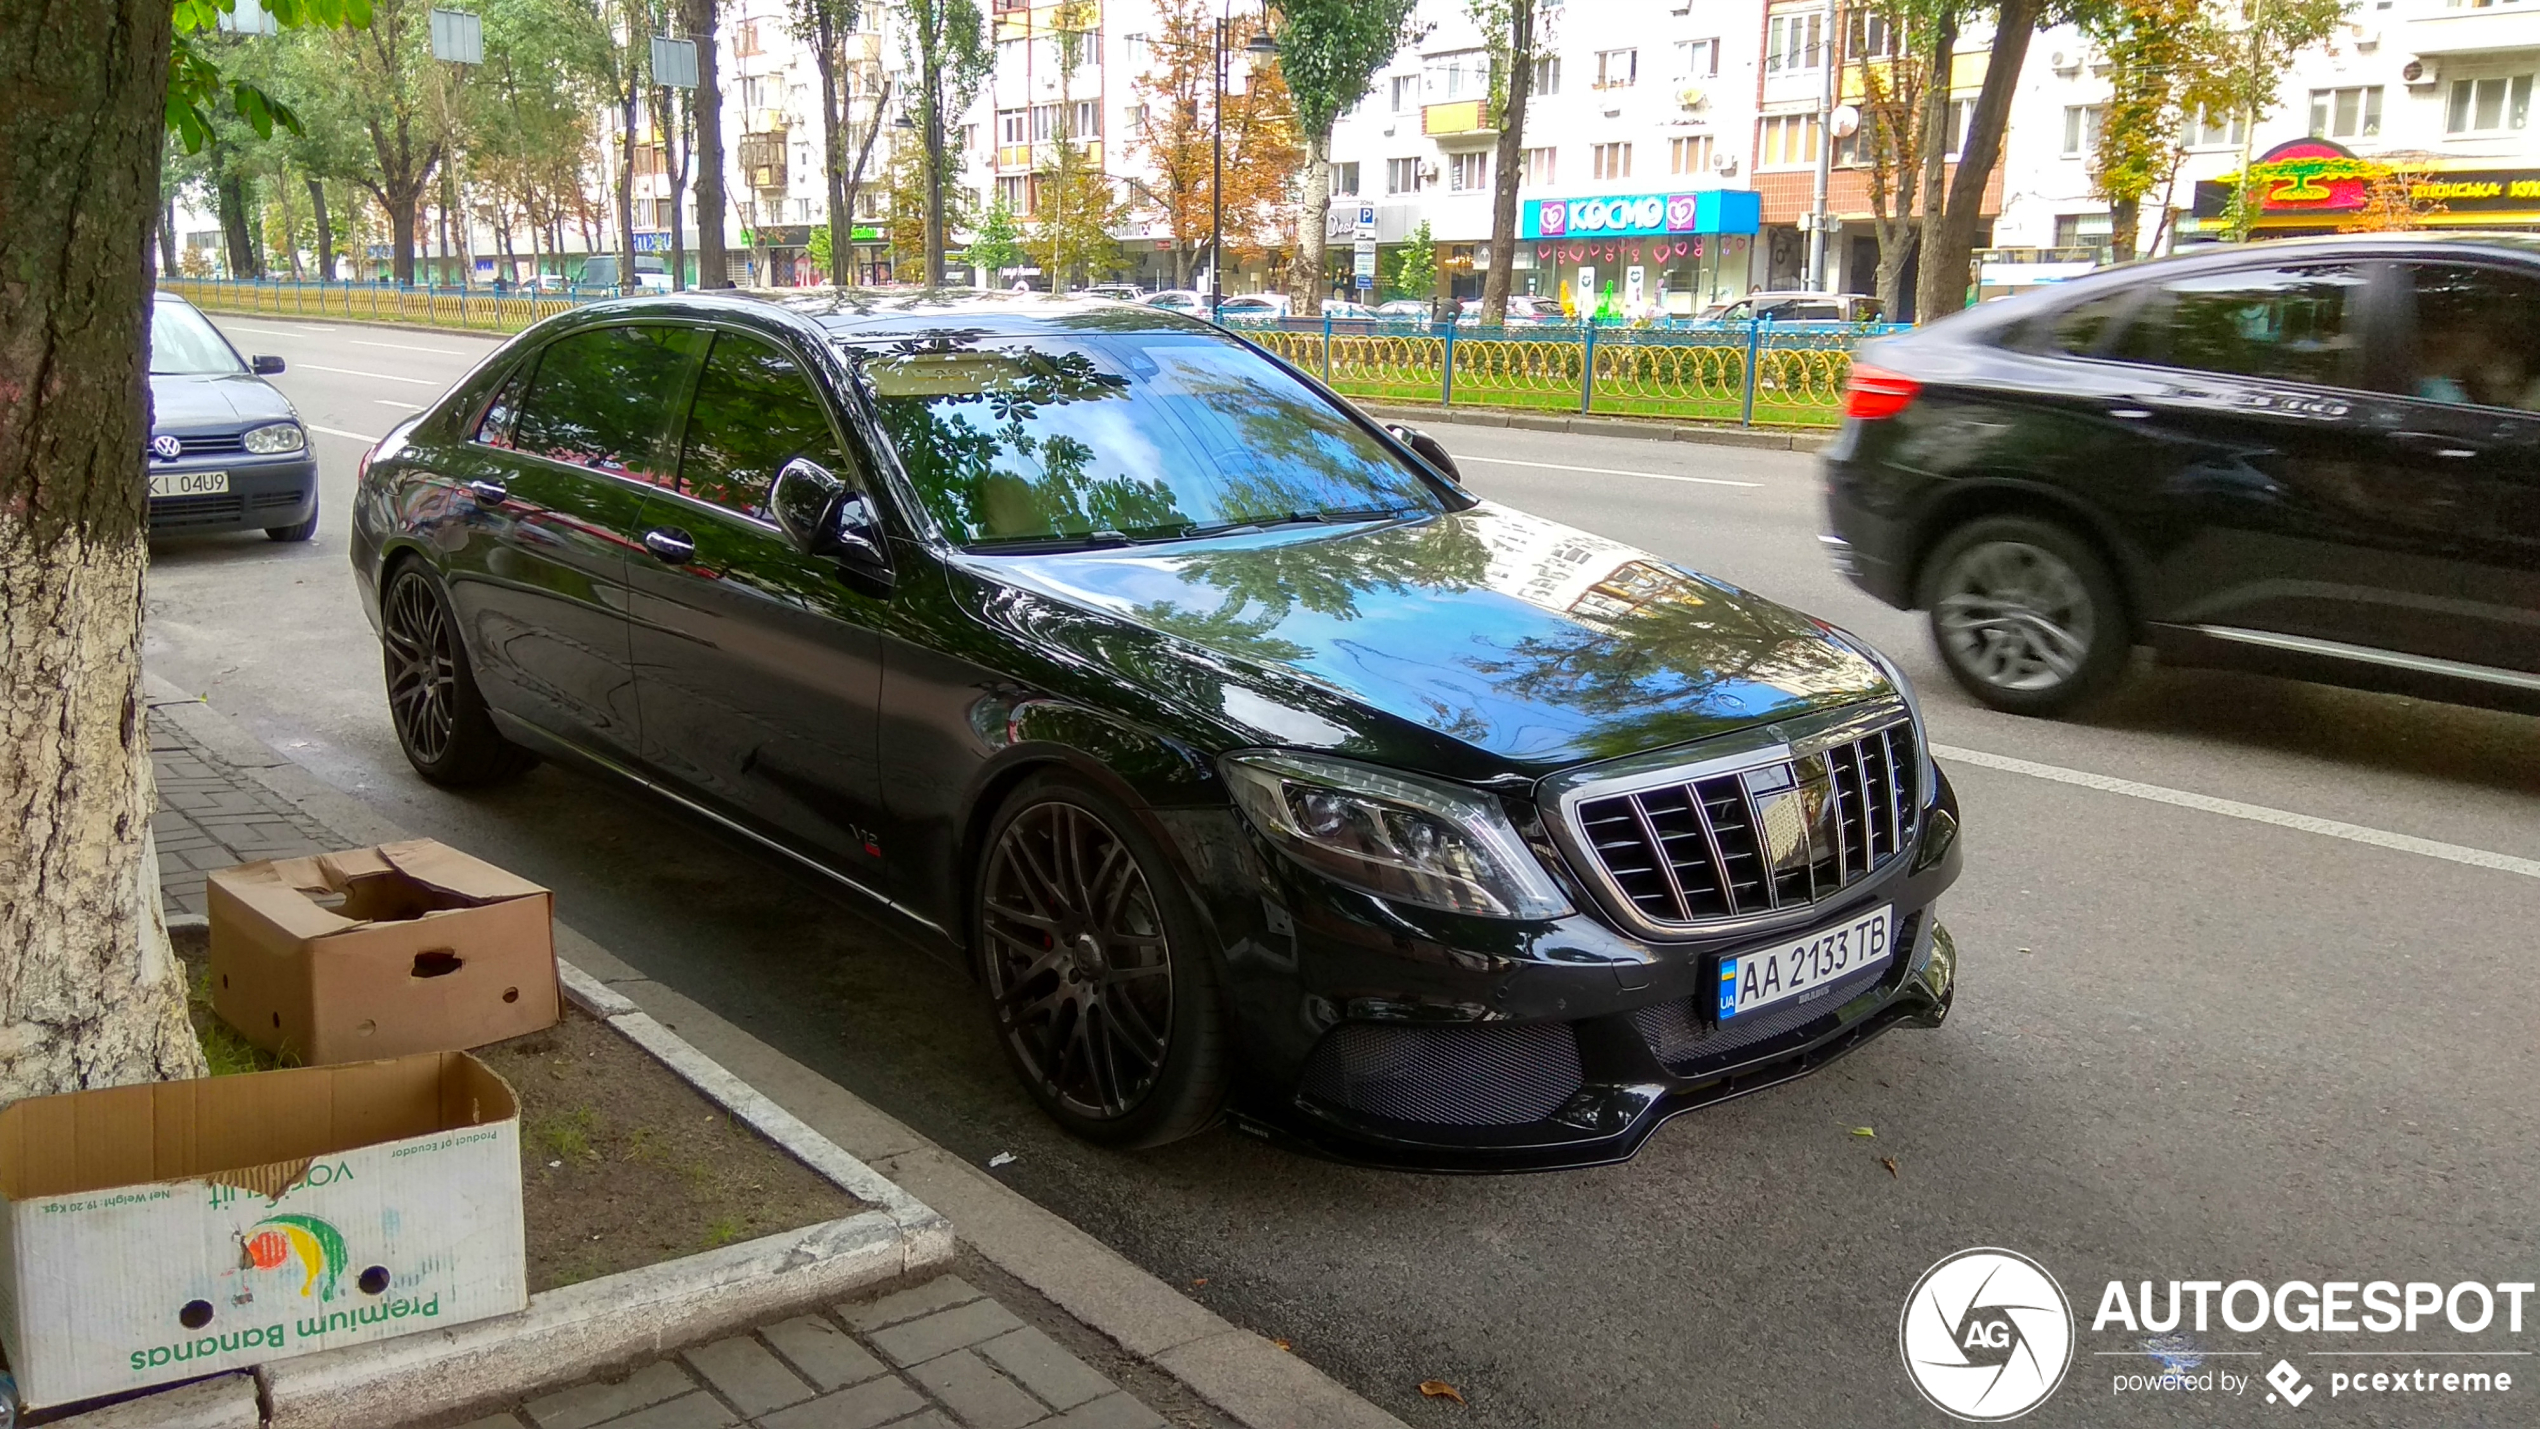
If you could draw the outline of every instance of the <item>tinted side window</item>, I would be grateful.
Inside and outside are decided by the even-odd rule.
[[[2340,386],[2355,386],[2365,279],[2352,265],[2320,265],[2223,272],[2173,280],[2156,293],[2123,332],[2111,355],[2120,359],[2230,375]]]
[[[2457,264],[2422,264],[2409,267],[2415,315],[2415,340],[2406,388],[2420,399],[2540,412],[2540,278],[2499,269]]]
[[[2121,288],[2085,300],[2046,318],[2044,342],[2048,350],[2086,356],[2099,351],[2137,295],[2137,289]]]
[[[806,457],[851,480],[853,475],[840,455],[825,409],[806,375],[793,360],[768,343],[732,333],[717,334],[700,377],[687,427],[678,488],[689,495],[763,520],[774,475],[789,461]]]
[[[691,353],[701,346],[705,335],[694,330],[655,326],[625,326],[597,329],[567,336],[545,349],[513,427],[511,445],[520,451],[655,481],[656,454],[667,416]]]
[[[486,409],[475,434],[477,441],[506,448],[512,445],[513,426],[517,418],[521,401],[533,377],[538,358],[534,355],[505,380]]]

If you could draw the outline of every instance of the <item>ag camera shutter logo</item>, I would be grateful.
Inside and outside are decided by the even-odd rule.
[[[2070,1367],[2076,1336],[2071,1308],[2059,1285],[2040,1264],[2013,1251],[1975,1247],[1949,1256],[1928,1269],[1910,1291],[1899,1325],[1900,1352],[1908,1376],[1928,1401],[1952,1417],[1975,1422],[2003,1422],[2024,1415],[2051,1396]]]

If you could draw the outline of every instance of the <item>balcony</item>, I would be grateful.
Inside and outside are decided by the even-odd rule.
[[[1430,136],[1483,135],[1497,133],[1496,126],[1488,120],[1482,100],[1471,100],[1427,105],[1422,106],[1422,134]]]
[[[2540,0],[2496,0],[2492,3],[2445,4],[2444,0],[2421,0],[2407,19],[2399,37],[2408,51],[2419,56],[2465,55],[2540,50]]]
[[[736,155],[738,166],[745,174],[750,187],[762,190],[783,190],[788,184],[788,130],[776,129],[772,131],[746,133],[740,136]]]

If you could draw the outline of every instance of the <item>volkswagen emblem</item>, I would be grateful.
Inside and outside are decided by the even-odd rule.
[[[149,446],[150,452],[156,458],[163,461],[173,461],[183,454],[183,445],[180,439],[173,435],[162,434],[152,437]]]

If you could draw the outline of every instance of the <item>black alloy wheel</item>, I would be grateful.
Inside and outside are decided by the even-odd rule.
[[[1088,1139],[1123,1146],[1154,1145],[1194,1133],[1213,1121],[1222,1098],[1223,1063],[1213,967],[1194,945],[1178,882],[1130,817],[1090,788],[1044,776],[1009,803],[992,829],[978,883],[976,926],[983,978],[995,1027],[1026,1087],[1060,1123]]]
[[[1984,703],[2011,713],[2042,715],[2068,710],[2102,689],[2121,672],[2134,642],[2122,600],[2107,564],[2087,542],[2056,524],[2023,516],[1995,516],[1974,521],[1950,534],[1928,559],[1921,599],[1944,662],[1960,684]]]
[[[390,713],[402,749],[412,766],[430,782],[453,787],[480,785],[515,776],[536,763],[534,754],[504,740],[493,724],[477,688],[445,596],[421,564],[409,561],[393,570],[382,603],[382,655]]]

